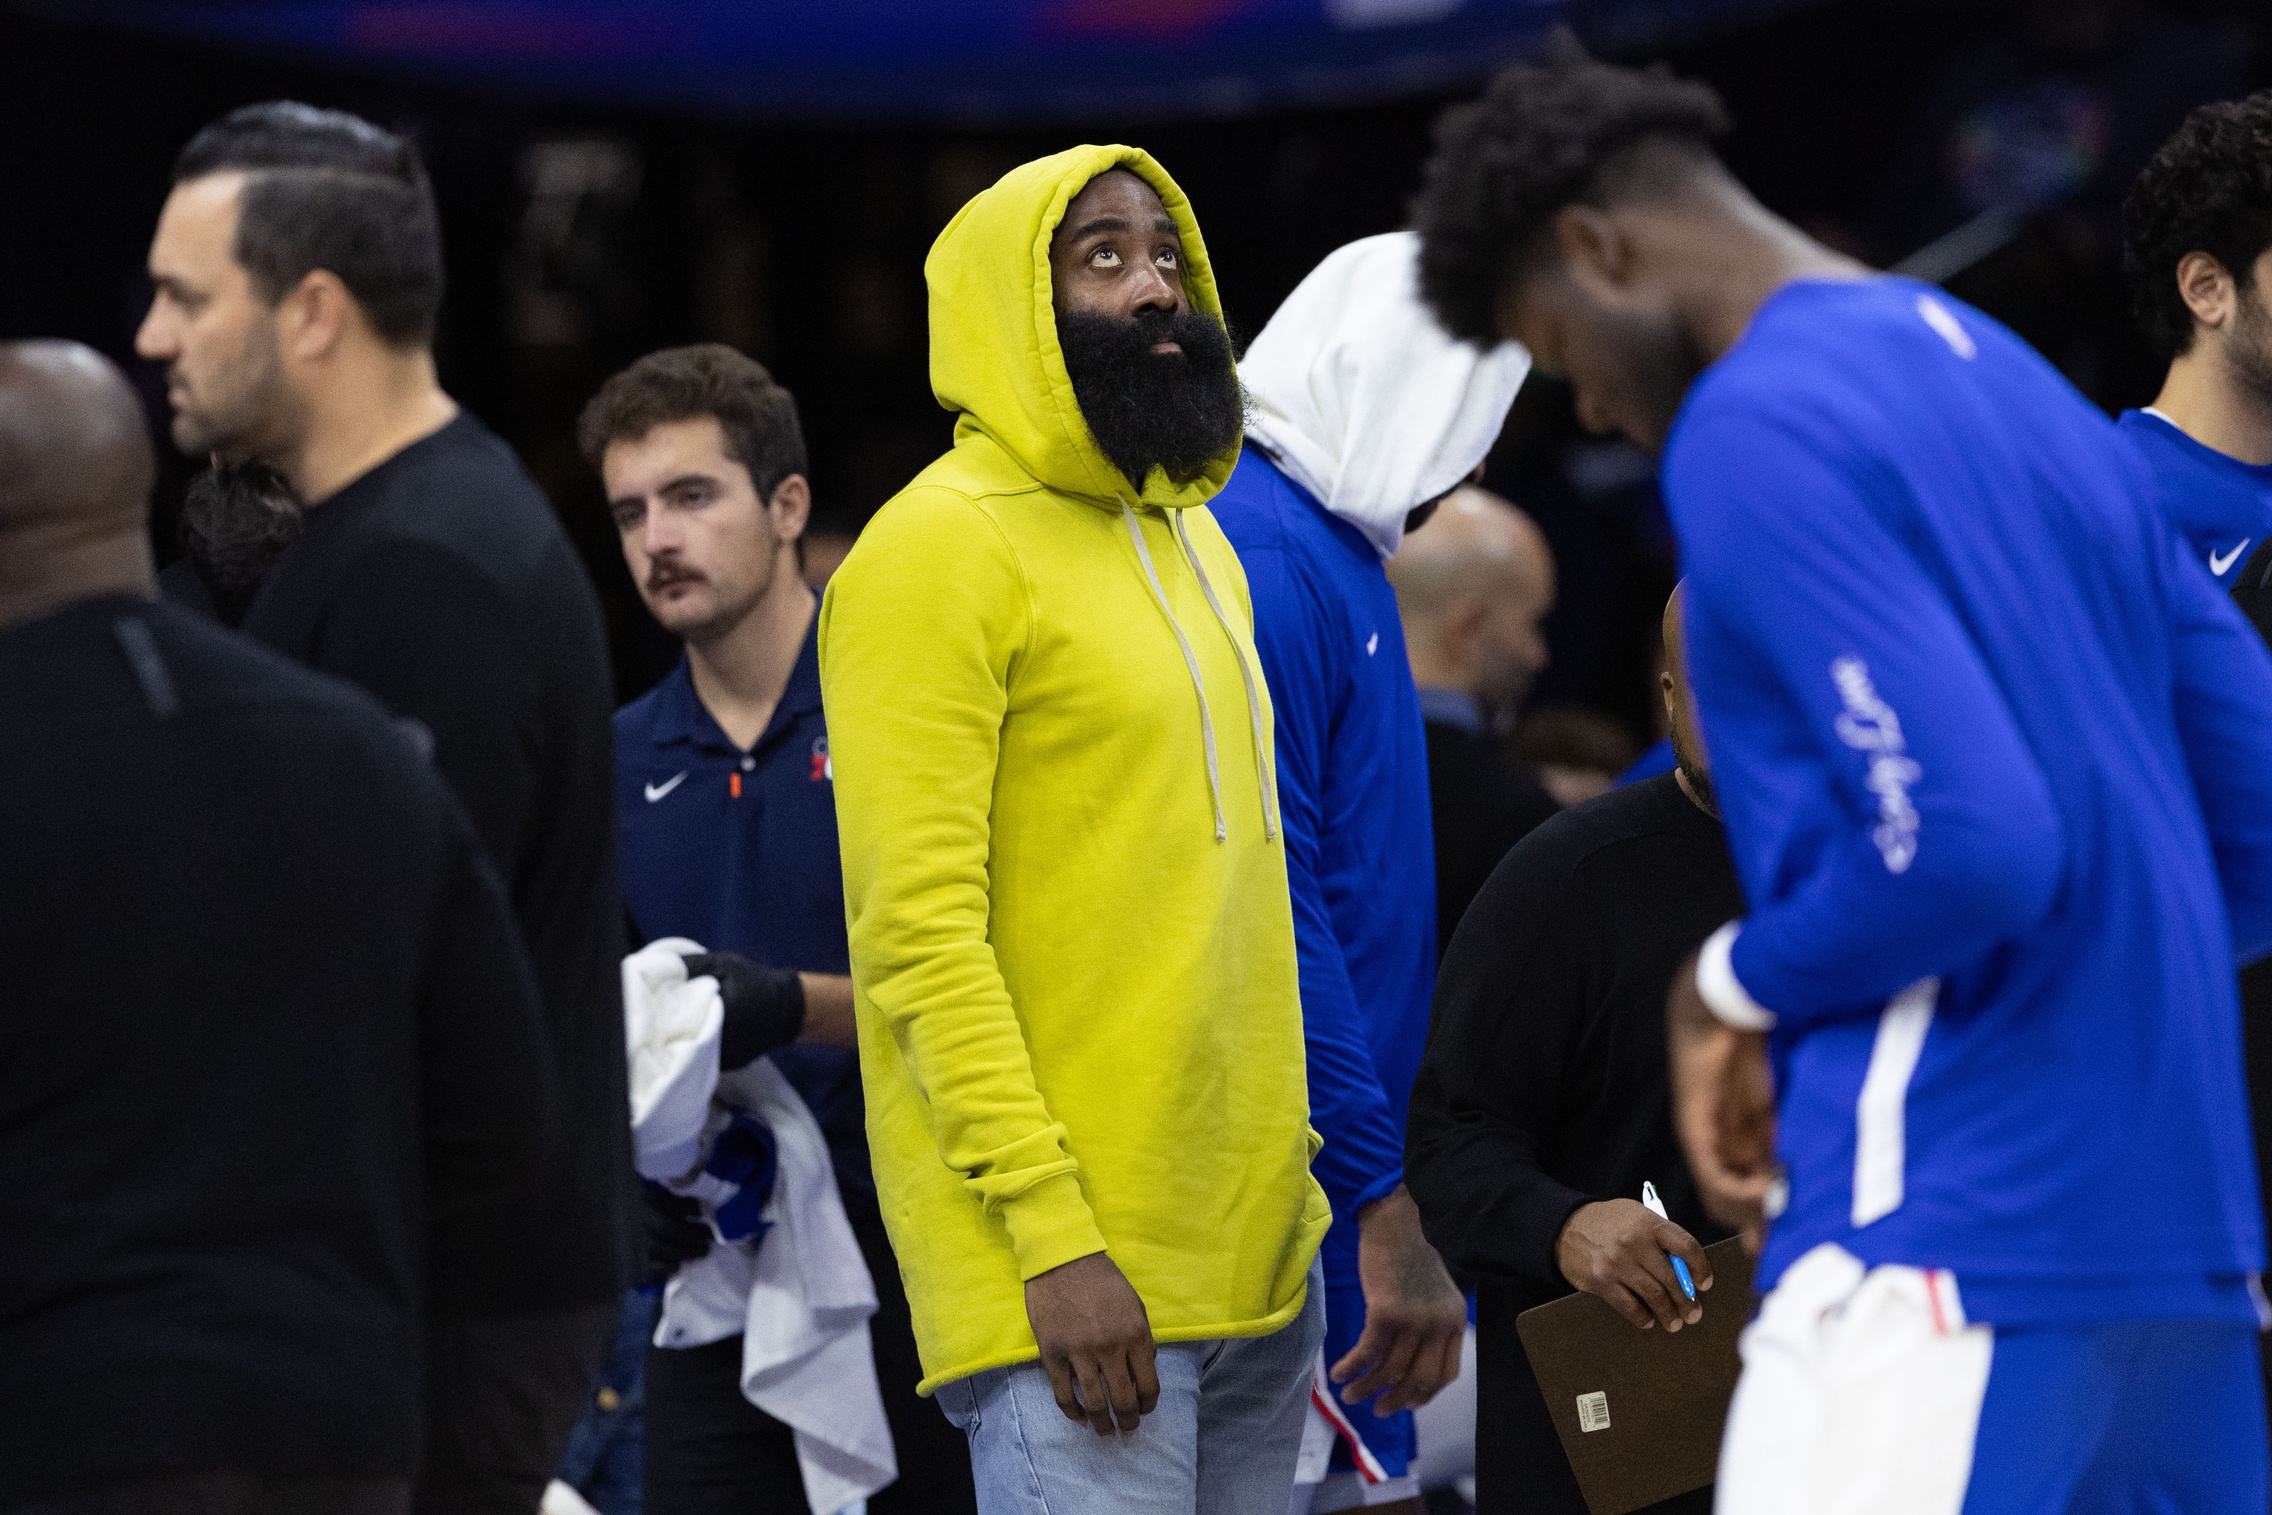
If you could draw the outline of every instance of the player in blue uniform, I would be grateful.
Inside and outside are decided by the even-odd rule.
[[[2125,411],[2118,422],[2145,454],[2160,484],[2164,508],[2222,586],[2233,588],[2252,552],[2272,536],[2272,309],[2267,306],[2267,283],[2272,280],[2272,90],[2238,101],[2202,106],[2157,152],[2124,201],[2125,270],[2140,331],[2169,362],[2165,383],[2151,408]]]
[[[1426,1038],[1437,942],[1426,739],[1386,561],[1397,549],[1409,514],[1468,479],[1495,440],[1529,362],[1517,348],[1483,353],[1445,337],[1418,299],[1415,237],[1395,232],[1336,250],[1296,288],[1254,341],[1239,369],[1251,401],[1245,453],[1210,509],[1240,557],[1253,599],[1256,641],[1275,708],[1277,776],[1299,963],[1312,1123],[1325,1141],[1312,1167],[1335,1212],[1321,1255],[1327,1291],[1326,1379],[1313,1396],[1313,1428],[1338,1440],[1325,1461],[1326,1435],[1313,1435],[1295,1505],[1299,1511],[1420,1509],[1413,1410],[1458,1376],[1467,1311],[1403,1188],[1405,1111]]]
[[[797,547],[811,509],[801,429],[792,398],[757,364],[726,346],[708,345],[655,352],[608,381],[582,417],[580,442],[603,479],[631,575],[655,618],[688,643],[685,658],[656,687],[618,711],[615,724],[624,898],[641,938],[689,937],[710,950],[689,967],[719,977],[726,1007],[719,1062],[729,1070],[767,1054],[809,1108],[828,1144],[841,1197],[873,1279],[879,1306],[869,1331],[901,1476],[867,1501],[869,1511],[950,1515],[975,1508],[963,1437],[913,1391],[920,1376],[904,1293],[882,1223],[869,1161],[857,1059],[833,779],[813,629],[818,601],[799,573]],[[740,1334],[699,1346],[650,1348],[646,1358],[645,1515],[703,1515],[806,1508],[795,1434],[742,1397]],[[651,1230],[650,1251],[670,1252],[671,1226]]]
[[[1723,112],[1702,86],[1566,58],[1510,72],[1448,124],[1420,206],[1424,286],[1454,331],[1524,340],[1542,368],[1571,378],[1581,416],[1663,453],[1664,488],[1686,557],[1690,669],[1749,915],[1724,927],[1676,980],[1669,1014],[1678,1121],[1708,1199],[1725,1219],[1769,1227],[1758,1276],[1766,1294],[1720,1461],[1719,1508],[1751,1512],[2262,1511],[2268,1495],[2263,1407],[2254,1354],[2263,1248],[2231,966],[2272,946],[2272,660],[2160,515],[2151,477],[2111,424],[2011,333],[1926,285],[1869,274],[1760,208],[1708,150]]]

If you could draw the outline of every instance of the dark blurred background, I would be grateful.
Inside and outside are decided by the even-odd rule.
[[[1569,6],[1448,0],[1083,0],[930,7],[780,6],[796,47],[762,29],[771,6],[736,7],[734,36],[644,26],[644,16],[722,15],[717,2],[559,4],[48,5],[0,2],[0,336],[73,336],[112,354],[137,376],[161,437],[162,387],[130,347],[149,294],[141,264],[175,151],[200,124],[236,105],[282,95],[349,109],[417,136],[440,199],[451,281],[439,348],[444,385],[518,447],[584,551],[611,617],[622,694],[644,690],[676,655],[639,606],[572,432],[577,409],[607,373],[655,346],[719,339],[755,355],[798,395],[811,447],[817,533],[843,540],[950,439],[928,388],[922,259],[933,236],[968,197],[1018,161],[1081,141],[1130,141],[1153,150],[1193,198],[1235,327],[1251,334],[1313,263],[1344,241],[1401,225],[1437,113],[1562,20],[1605,57],[1667,62],[1719,86],[1738,122],[1725,155],[1768,204],[1848,252],[1935,278],[2016,328],[2109,409],[2146,401],[2159,379],[2128,332],[2118,277],[2117,205],[2132,175],[2191,106],[2272,83],[2272,33],[2261,0],[1574,0]],[[1561,594],[1534,708],[1582,712],[1598,740],[1638,747],[1656,734],[1655,625],[1677,565],[1647,458],[1577,429],[1565,392],[1534,379],[1491,459],[1488,482],[1540,520],[1560,562]],[[169,559],[186,461],[171,459],[152,527]],[[1016,30],[1045,10],[1057,31]],[[1352,32],[1358,13],[1396,23]]]

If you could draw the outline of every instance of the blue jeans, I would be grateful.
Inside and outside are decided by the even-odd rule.
[[[660,1297],[656,1291],[632,1291],[626,1295],[614,1342],[593,1403],[573,1431],[557,1477],[574,1488],[602,1515],[640,1515],[642,1504],[642,1465],[644,1422],[644,1364],[648,1340],[654,1329]]]
[[[1037,1362],[990,1370],[940,1386],[935,1396],[950,1420],[969,1437],[980,1515],[1278,1515],[1287,1505],[1304,1428],[1314,1356],[1323,1337],[1324,1295],[1321,1273],[1313,1263],[1304,1306],[1294,1321],[1270,1336],[1163,1344],[1157,1350],[1160,1403],[1132,1434],[1103,1437],[1061,1412],[1045,1372]]]

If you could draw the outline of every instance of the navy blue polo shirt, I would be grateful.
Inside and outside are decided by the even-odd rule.
[[[647,941],[678,935],[782,969],[831,974],[849,973],[839,848],[815,634],[809,628],[782,698],[764,732],[747,752],[733,744],[699,700],[685,659],[655,688],[617,711],[615,723],[623,886],[631,917]],[[776,1050],[772,1059],[811,1109],[832,1149],[840,1179],[871,1189],[857,1059],[854,1050],[801,1044]]]

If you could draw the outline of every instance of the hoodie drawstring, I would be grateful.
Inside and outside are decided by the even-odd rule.
[[[1124,498],[1120,503],[1124,522],[1134,543],[1147,579],[1177,641],[1199,700],[1206,765],[1215,821],[1215,839],[1220,843],[1227,838],[1227,827],[1222,807],[1216,741],[1203,679],[1192,648],[1167,599],[1144,540],[1137,517]]]
[[[1153,593],[1177,641],[1199,701],[1206,766],[1215,821],[1215,838],[1220,844],[1228,835],[1222,805],[1217,745],[1204,681],[1193,649],[1168,600],[1145,541],[1135,512],[1124,497],[1120,502],[1123,519]],[[1277,839],[1275,784],[1265,756],[1267,744],[1255,678],[1237,638],[1191,548],[1178,517],[1171,517],[1171,528],[1232,648],[1245,681],[1268,839]]]
[[[1238,638],[1189,541],[1181,510],[1171,514],[1170,525],[1213,613],[1232,648],[1245,685],[1260,792],[1262,797],[1267,840],[1275,841],[1278,833],[1278,807],[1267,732],[1264,726],[1258,680]]]

